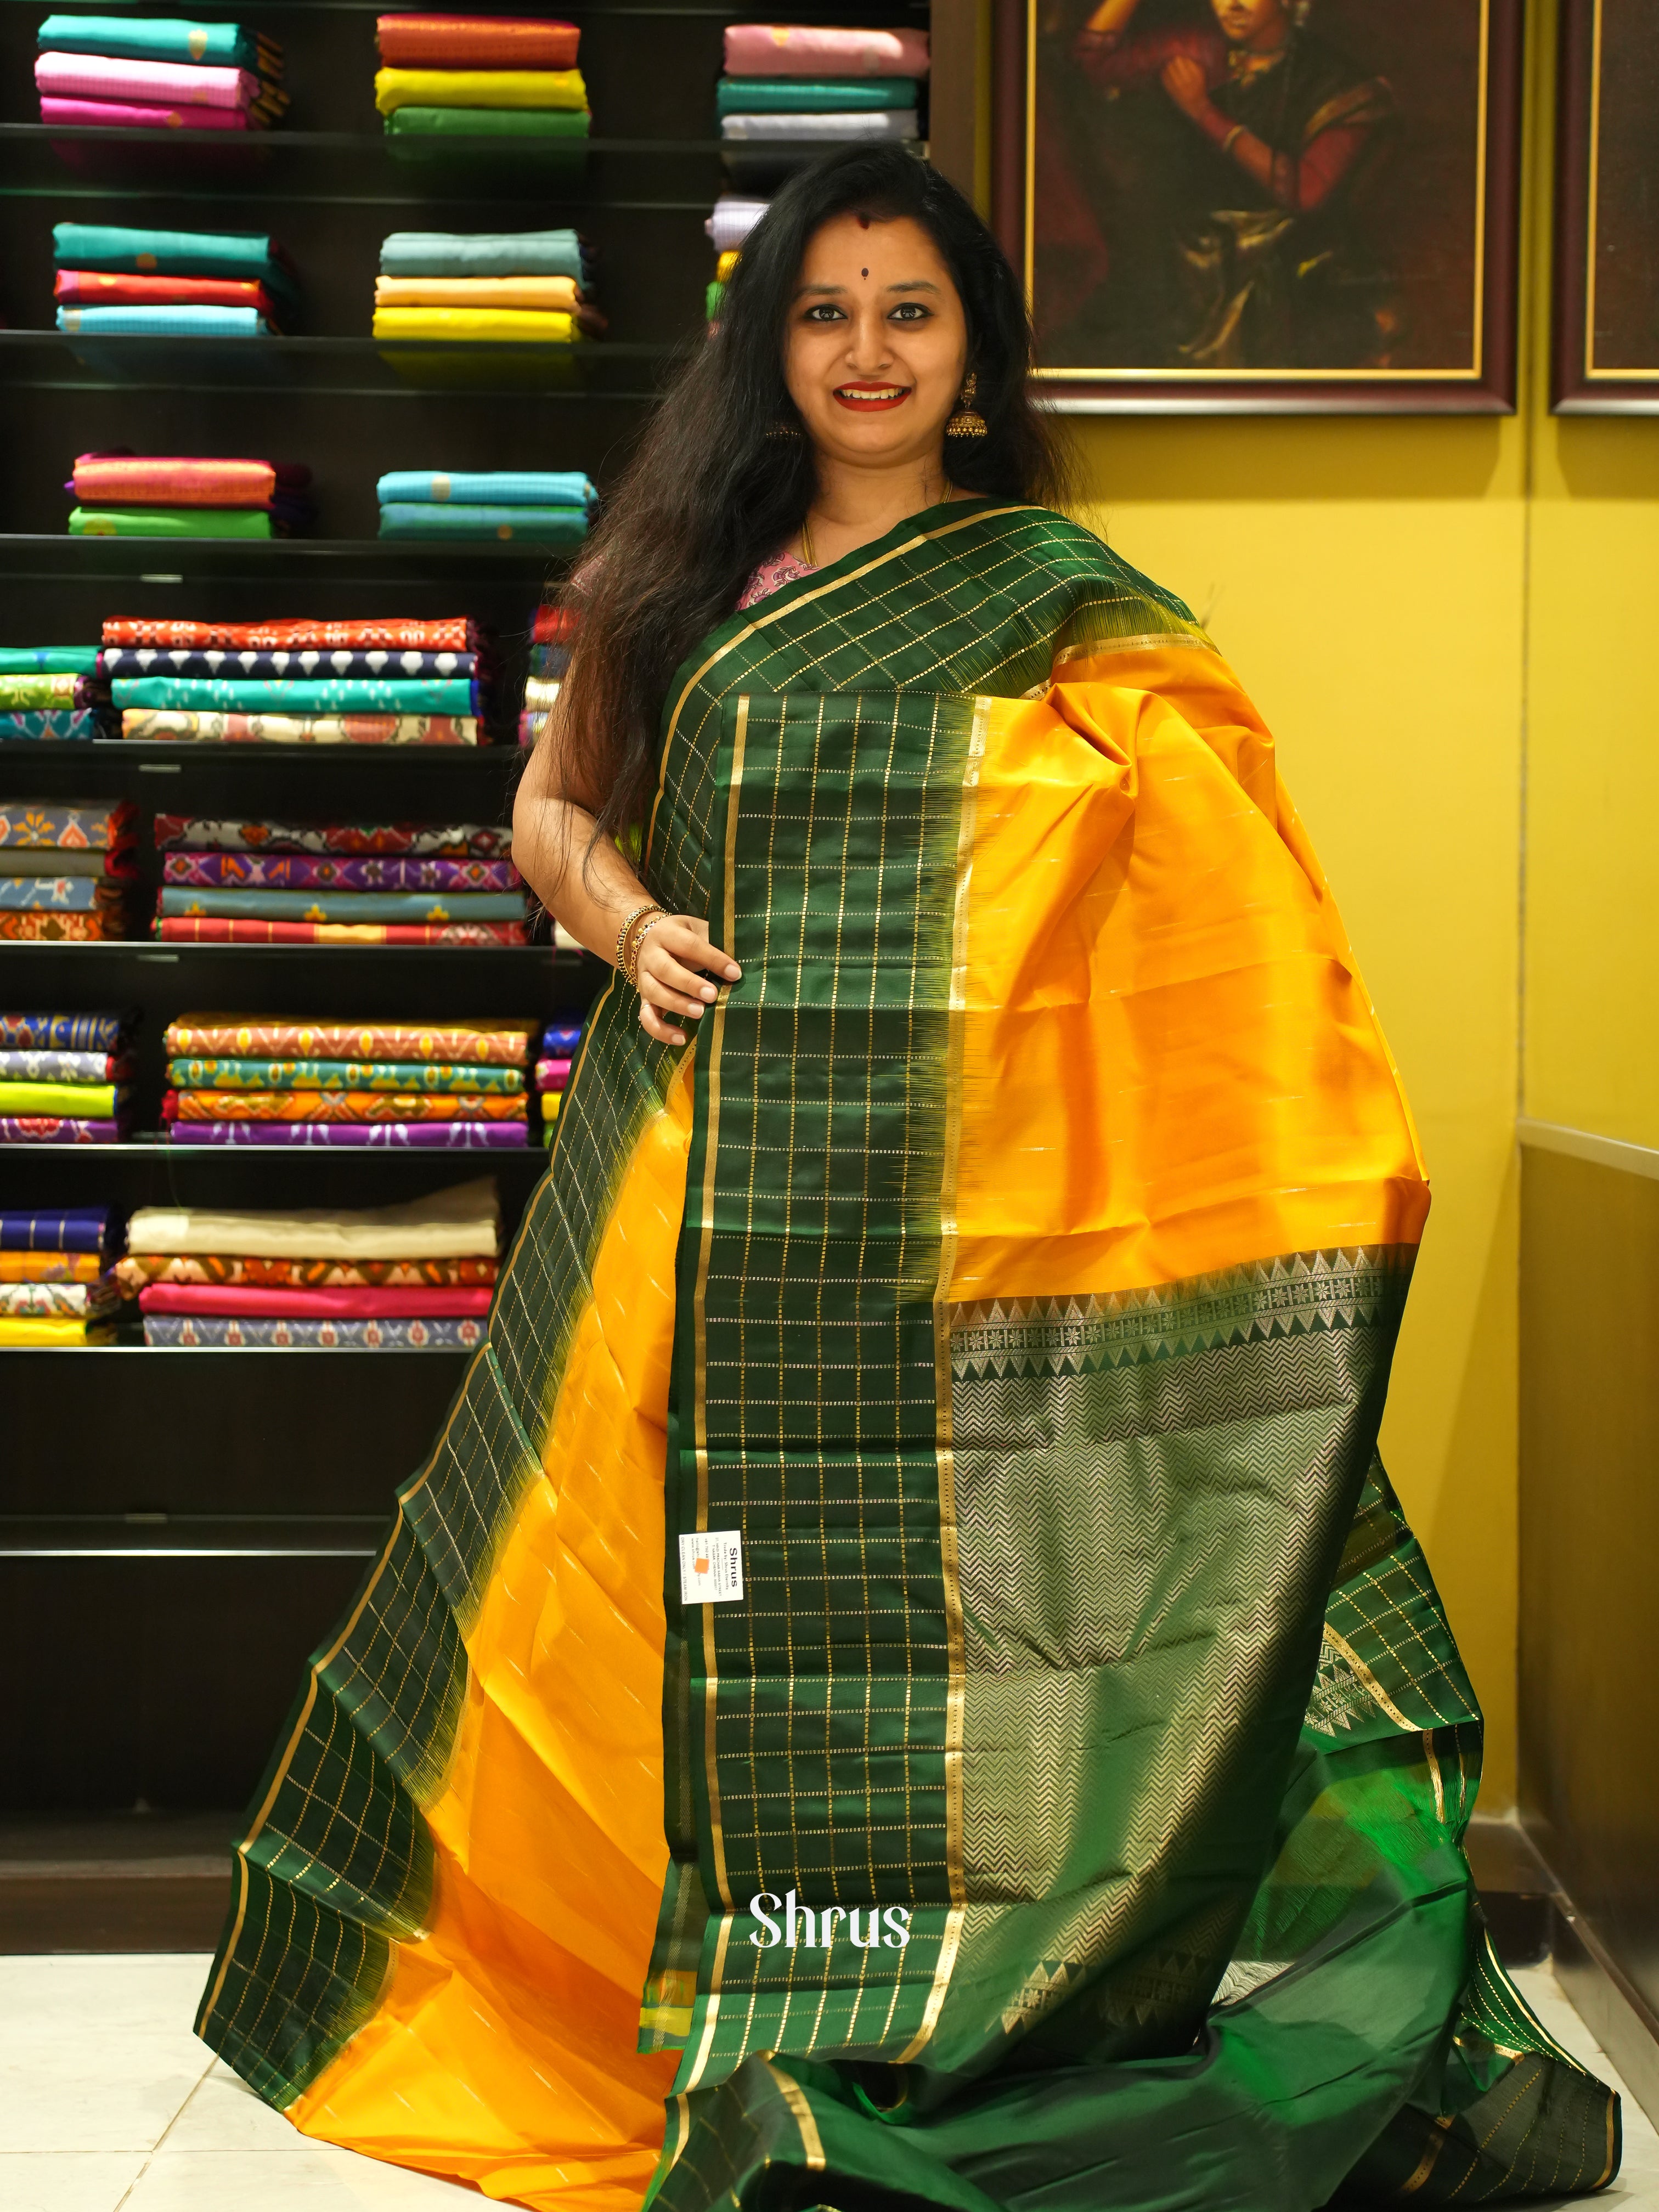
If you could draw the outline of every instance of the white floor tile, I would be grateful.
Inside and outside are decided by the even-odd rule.
[[[1621,2094],[1624,2154],[1619,2179],[1595,2203],[1619,2206],[1619,2212],[1659,2212],[1659,2133],[1632,2095],[1564,1993],[1549,1965],[1514,1971],[1513,1978],[1547,2033],[1568,2052]]]
[[[296,2136],[299,2151],[179,2151],[167,2145],[151,2159],[122,2207],[120,2212],[223,2212],[231,2206],[258,2207],[258,2212],[461,2212],[483,2202],[473,2191],[325,2145],[314,2144]]]
[[[313,2146],[282,2114],[270,2106],[222,2062],[216,2061],[173,2124],[166,2139],[165,2153],[253,2153],[279,2155],[302,2154]]]
[[[145,2162],[143,2153],[59,2152],[0,2153],[0,2203],[9,2212],[114,2212]]]
[[[149,2151],[155,2146],[208,2069],[211,2057],[192,2033],[191,2022],[210,1961],[192,1955],[0,1955],[0,2153]]]

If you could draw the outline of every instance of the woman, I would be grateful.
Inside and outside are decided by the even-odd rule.
[[[233,1913],[198,2022],[209,2042],[305,2130],[536,2207],[676,2207],[1313,2206],[1594,2188],[1617,2163],[1617,2103],[1543,2037],[1486,1945],[1460,1845],[1479,1774],[1480,1717],[1427,1574],[1373,1451],[1391,1346],[1427,1195],[1395,1076],[1258,717],[1186,610],[1033,495],[1053,475],[1024,389],[1028,337],[1012,274],[964,201],[902,151],[844,154],[791,183],[750,240],[714,338],[665,403],[599,538],[571,680],[519,799],[514,851],[564,924],[626,968],[603,997],[478,1358],[356,1608],[323,1653],[238,1853]]]
[[[1065,76],[1084,173],[1100,172],[1108,273],[1074,337],[1114,362],[1211,369],[1384,367],[1401,331],[1395,289],[1352,223],[1351,201],[1388,149],[1395,112],[1392,90],[1305,27],[1311,0],[1208,0],[1191,26],[1136,27],[1142,0],[1100,0],[1074,41],[1081,82]]]

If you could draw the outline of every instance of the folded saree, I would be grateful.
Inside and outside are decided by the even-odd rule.
[[[121,1304],[121,1291],[112,1277],[103,1276],[85,1283],[0,1280],[0,1317],[13,1319],[66,1317],[81,1319],[107,1315]]]
[[[259,100],[263,88],[259,76],[246,69],[86,53],[43,52],[36,57],[33,78],[42,94],[136,102],[156,106],[247,110]]]
[[[572,314],[582,303],[586,295],[572,277],[559,276],[410,277],[378,276],[374,295],[376,307],[501,307],[556,311]]]
[[[493,1286],[500,1265],[494,1258],[369,1260],[355,1262],[319,1259],[151,1254],[127,1254],[116,1262],[112,1272],[126,1293],[135,1297],[149,1283],[221,1285],[279,1290],[355,1287],[415,1290]],[[34,1260],[43,1267],[69,1263],[96,1270],[100,1262],[90,1254],[64,1263],[48,1255],[19,1255],[18,1260]]]
[[[418,1200],[367,1209],[305,1208],[235,1210],[154,1206],[136,1210],[129,1223],[128,1244],[135,1252],[355,1261],[495,1256],[501,1220],[495,1180],[482,1176]]]
[[[125,1085],[85,1082],[15,1079],[0,1077],[0,1117],[60,1116],[98,1120],[113,1119],[125,1109],[130,1093]]]
[[[389,472],[377,479],[376,495],[380,502],[450,504],[454,502],[541,507],[578,507],[590,509],[598,504],[598,493],[589,477],[579,471],[499,471],[453,472],[410,470]]]
[[[432,1024],[392,1022],[343,1023],[288,1021],[267,1017],[204,1014],[184,1016],[170,1024],[163,1039],[168,1055],[291,1056],[522,1066],[536,1030],[532,1023],[506,1020]]]
[[[306,890],[217,888],[165,885],[161,893],[158,911],[162,917],[197,915],[241,920],[296,920],[319,922],[404,922],[430,925],[469,921],[522,921],[526,910],[522,892],[356,891],[321,887]]]
[[[392,946],[487,947],[526,945],[529,938],[525,922],[471,922],[436,925],[290,921],[179,915],[159,918],[153,926],[153,936],[166,941],[252,945],[380,945]],[[59,927],[40,934],[96,934],[95,931],[75,932],[69,926],[82,917],[42,916]],[[0,915],[0,937],[9,934],[4,923],[32,917]]]
[[[292,272],[281,249],[268,234],[190,232],[65,222],[53,225],[54,259],[60,269],[238,278],[263,283],[275,292],[292,290]]]
[[[511,829],[476,823],[312,824],[270,819],[213,819],[158,812],[155,817],[155,842],[157,848],[199,848],[257,852],[276,851],[355,855],[397,855],[494,858],[511,854]],[[0,844],[21,840],[7,840],[5,811],[0,810]]]
[[[72,804],[46,801],[0,799],[0,847],[39,849],[112,849],[131,842],[137,830],[137,811],[131,800],[83,799]]]
[[[185,853],[168,853],[163,859],[163,880],[169,884],[268,889],[331,889],[344,890],[465,890],[501,894],[522,890],[522,880],[510,861],[363,857],[356,859],[274,854]]]
[[[570,70],[575,65],[580,34],[577,26],[560,21],[498,16],[410,13],[377,18],[377,40],[381,58],[387,64],[412,68],[490,67],[524,70]]]
[[[487,1316],[493,1291],[488,1287],[337,1287],[315,1289],[155,1283],[140,1292],[139,1304],[143,1314],[181,1314],[291,1320],[349,1320],[466,1317]]]
[[[368,1350],[452,1350],[473,1348],[482,1341],[484,1324],[476,1318],[337,1322],[157,1315],[145,1318],[143,1328],[147,1346],[177,1346]]]
[[[572,550],[585,540],[590,523],[586,507],[402,501],[383,504],[379,510],[379,534],[385,538],[416,537],[525,538],[549,550]]]
[[[46,708],[70,706],[75,702],[77,687],[85,678],[75,673],[66,672],[21,672],[0,674],[0,707],[8,710]]]
[[[49,875],[0,875],[0,912],[42,912],[117,915],[125,886],[122,879],[76,872]]]
[[[40,101],[41,121],[49,125],[130,130],[210,131],[220,132],[244,132],[258,125],[258,112],[251,108],[183,104],[168,106],[80,96],[42,94]]]
[[[586,85],[580,70],[381,68],[375,76],[375,105],[383,116],[408,106],[428,109],[582,111],[588,106]]]
[[[498,307],[376,307],[372,318],[372,335],[377,338],[571,344],[586,334],[579,314]]]
[[[71,336],[163,336],[206,337],[258,337],[273,334],[261,313],[253,307],[187,305],[58,307],[55,317],[56,328]]]
[[[128,845],[114,851],[100,848],[80,850],[58,848],[44,852],[27,848],[0,848],[0,878],[83,877],[109,887],[130,885],[139,880],[135,848]]]
[[[152,677],[117,678],[111,685],[116,708],[258,713],[320,714],[379,711],[394,714],[441,714],[471,717],[477,714],[476,686],[469,678],[337,679],[332,678],[198,678]]]
[[[579,284],[586,282],[586,249],[574,229],[556,229],[509,234],[392,233],[383,240],[380,253],[380,272],[393,277],[519,277],[534,276],[566,277]]]
[[[900,110],[883,109],[860,112],[768,113],[724,113],[720,119],[720,136],[726,141],[851,140],[895,141],[915,139],[919,135],[919,119],[915,108]]]
[[[679,1053],[653,1046],[620,982],[605,992],[467,1377],[346,1620],[319,1651],[235,1856],[231,1906],[198,2028],[300,2130],[537,2208],[854,2206],[937,2212],[1311,2212],[1324,2205],[1551,2197],[1602,2185],[1618,2161],[1616,2102],[1535,2021],[1491,1950],[1462,1848],[1480,1768],[1480,1715],[1429,1572],[1376,1454],[1376,1428],[1428,1194],[1410,1116],[1362,980],[1255,708],[1188,611],[1058,514],[979,499],[932,507],[720,625],[690,652],[669,691],[641,872],[666,906],[702,915],[742,968]]]
[[[817,78],[727,76],[717,83],[717,114],[722,118],[730,113],[811,113],[916,108],[921,88],[915,77]]]
[[[112,1209],[106,1207],[0,1211],[0,1244],[7,1252],[100,1254],[111,1241]],[[100,1022],[112,1018],[104,1017],[22,1018],[26,1018]],[[0,1017],[0,1022],[17,1020],[18,1017]]]
[[[100,306],[193,307],[215,307],[251,310],[266,321],[276,321],[280,311],[276,300],[262,282],[232,278],[167,276],[59,269],[54,278],[54,298],[60,305],[83,307]]]
[[[124,916],[119,909],[103,906],[90,911],[40,908],[21,910],[0,907],[0,940],[45,942],[88,942],[118,939],[124,934]]]
[[[110,1054],[121,1050],[130,1022],[121,1015],[0,1012],[0,1047],[7,1049],[58,1050]],[[8,1226],[20,1220],[62,1223],[90,1220],[108,1221],[108,1209],[21,1215],[0,1212],[0,1245],[15,1243]]]
[[[99,656],[99,671],[106,678],[161,674],[191,678],[323,678],[359,680],[474,676],[479,658],[475,653],[335,649],[246,648],[241,650],[105,647]]]
[[[420,1123],[525,1121],[527,1109],[525,1093],[506,1096],[489,1094],[321,1091],[318,1090],[218,1091],[204,1090],[167,1091],[162,1097],[163,1122]]]
[[[573,1064],[569,1057],[543,1058],[537,1062],[534,1072],[534,1086],[538,1092],[562,1091],[568,1085]]]
[[[73,493],[84,501],[154,502],[166,505],[251,507],[266,506],[280,489],[300,491],[310,483],[311,471],[301,465],[275,465],[262,460],[120,455],[87,453],[76,457],[72,480]],[[106,657],[102,672],[112,672]]]
[[[0,647],[0,678],[34,675],[90,675],[98,672],[99,648],[78,647]]]
[[[95,1284],[108,1272],[104,1255],[97,1252],[68,1253],[0,1249],[0,1282],[44,1284]]]
[[[39,710],[0,710],[0,739],[71,740],[90,740],[100,733],[101,717],[95,710],[57,708]]]
[[[337,621],[306,618],[245,624],[218,624],[197,621],[115,617],[104,620],[101,633],[104,646],[236,650],[412,648],[425,651],[476,651],[478,638],[470,618]]]
[[[240,714],[219,711],[126,709],[121,714],[121,735],[128,739],[337,744],[475,745],[479,742],[477,718],[471,715]]]
[[[783,26],[747,23],[726,26],[724,35],[724,64],[728,76],[926,78],[929,73],[930,42],[927,33],[913,30],[877,30],[795,25]]]
[[[97,1051],[50,1048],[0,1048],[0,1081],[58,1083],[123,1083],[130,1078],[132,1065],[127,1056]]]
[[[122,509],[76,507],[70,512],[68,525],[70,535],[170,538],[205,538],[251,540],[273,538],[272,519],[268,513],[222,508],[153,507]]]
[[[28,1319],[0,1317],[0,1347],[69,1348],[78,1346],[91,1346],[113,1340],[114,1328],[107,1323],[94,1323],[66,1317]]]
[[[539,1042],[539,1051],[542,1056],[570,1057],[579,1049],[583,1034],[583,1024],[580,1018],[551,1021],[544,1027]]]
[[[381,1061],[359,1059],[259,1058],[219,1056],[174,1056],[167,1060],[167,1080],[177,1088],[236,1091],[306,1091],[430,1093],[515,1094],[521,1103],[526,1088],[523,1067],[469,1063]]]
[[[526,1120],[404,1122],[276,1122],[252,1121],[179,1121],[167,1124],[167,1134],[173,1143],[263,1146],[325,1146],[404,1150],[447,1150],[451,1151],[525,1149],[528,1141]]]
[[[281,50],[263,35],[234,23],[203,23],[180,19],[52,14],[41,23],[36,33],[38,46],[46,50],[252,70],[280,63]]]
[[[9,1116],[0,1117],[0,1143],[100,1144],[118,1141],[127,1135],[130,1124],[125,1120],[41,1115]],[[0,929],[0,937],[9,933]]]
[[[586,108],[436,106],[403,106],[386,117],[386,132],[394,139],[412,142],[416,149],[422,141],[450,137],[538,141],[584,140],[590,133],[591,119]]]

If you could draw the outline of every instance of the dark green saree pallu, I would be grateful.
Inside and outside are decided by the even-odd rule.
[[[479,1357],[352,1615],[323,1653],[255,1808],[201,2032],[302,2129],[538,2207],[940,2207],[1136,2212],[1495,2201],[1595,2190],[1617,2170],[1618,2101],[1542,2033],[1491,1952],[1461,1847],[1479,1778],[1480,1717],[1430,1577],[1375,1455],[1388,1369],[1427,1196],[1407,1111],[1320,872],[1273,774],[1271,739],[1187,611],[1054,514],[977,502],[935,509],[717,630],[676,678],[647,869],[665,904],[703,915],[744,969],[678,1057],[649,1048],[619,986],[602,1000]]]

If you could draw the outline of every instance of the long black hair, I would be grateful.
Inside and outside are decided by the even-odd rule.
[[[731,615],[752,570],[799,532],[817,490],[813,451],[805,435],[768,436],[778,422],[800,428],[783,373],[786,323],[808,240],[823,222],[851,210],[880,221],[912,217],[933,237],[962,299],[984,439],[948,441],[945,464],[953,484],[966,493],[1036,503],[1057,504],[1065,494],[1063,461],[1026,392],[1032,340],[1019,284],[995,240],[964,197],[933,168],[896,145],[840,151],[793,176],[749,235],[721,305],[719,328],[696,350],[659,404],[587,547],[574,595],[581,625],[560,704],[568,756],[586,790],[602,800],[598,834],[617,837],[641,820],[654,787],[659,715],[670,677],[701,636]]]

